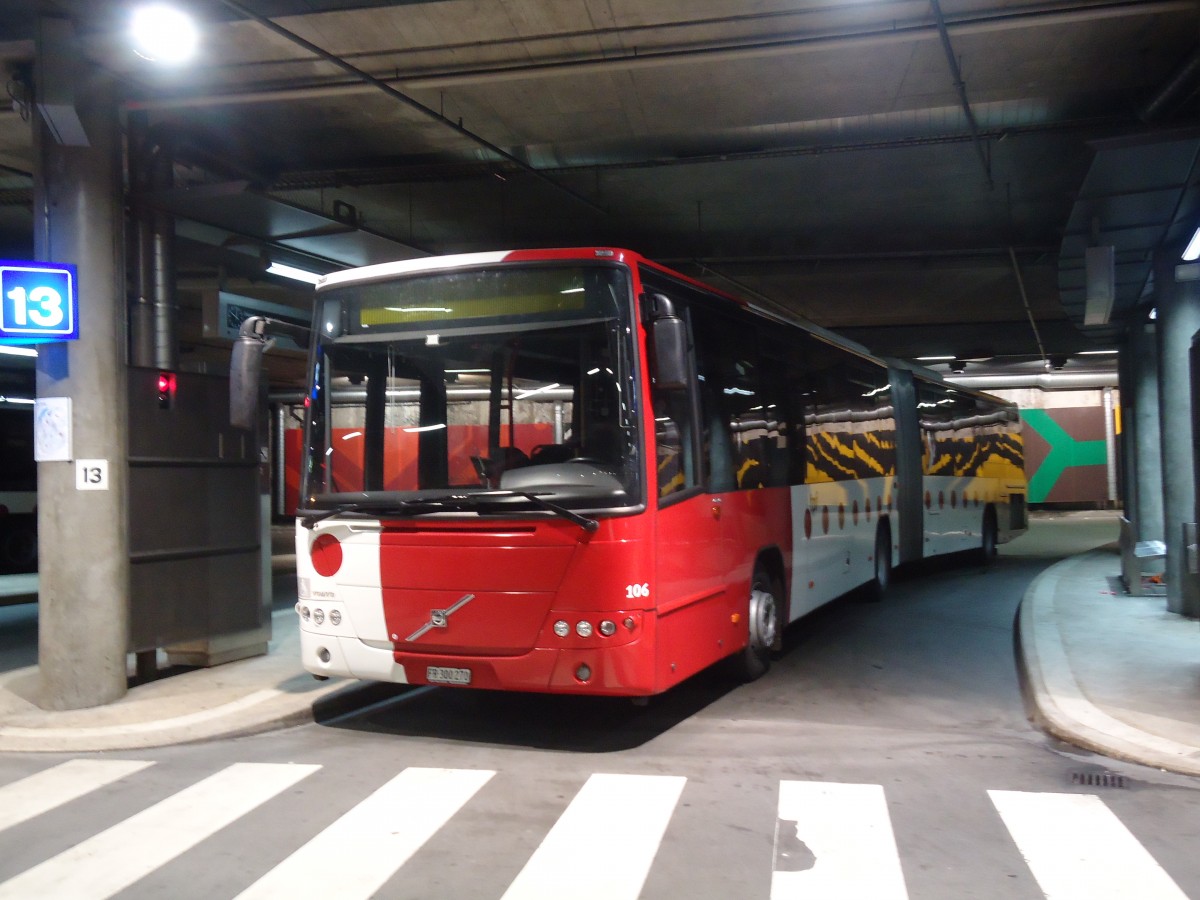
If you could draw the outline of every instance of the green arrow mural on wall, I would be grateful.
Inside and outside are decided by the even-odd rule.
[[[1042,409],[1022,409],[1021,414],[1026,425],[1045,441],[1050,449],[1035,472],[1027,472],[1029,488],[1028,500],[1032,503],[1044,502],[1065,471],[1070,468],[1085,466],[1105,466],[1107,462],[1106,440],[1077,440],[1052,418],[1050,411]]]

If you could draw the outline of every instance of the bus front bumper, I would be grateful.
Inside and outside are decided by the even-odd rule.
[[[320,677],[344,677],[407,684],[431,684],[501,690],[628,696],[643,696],[655,693],[653,661],[636,640],[608,648],[577,649],[536,648],[517,656],[475,656],[407,653],[365,643],[352,636],[324,633],[303,622],[300,629],[301,657],[305,670]]]

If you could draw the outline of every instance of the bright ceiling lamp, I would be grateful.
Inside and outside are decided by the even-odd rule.
[[[266,270],[267,274],[272,274],[304,282],[315,285],[321,279],[321,275],[302,269],[290,266],[276,262],[272,262]]]
[[[1182,260],[1190,262],[1200,258],[1200,228],[1198,228],[1193,235],[1182,255]]]
[[[179,9],[165,4],[158,3],[140,6],[133,11],[130,30],[134,51],[143,58],[156,63],[172,65],[185,63],[194,56],[199,40],[199,32],[192,18]]]

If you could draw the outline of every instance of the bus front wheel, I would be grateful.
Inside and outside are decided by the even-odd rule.
[[[779,621],[779,601],[776,587],[767,571],[760,566],[756,566],[751,585],[748,607],[749,632],[747,646],[735,657],[737,673],[743,680],[750,681],[759,678],[769,669],[772,649],[778,639]]]

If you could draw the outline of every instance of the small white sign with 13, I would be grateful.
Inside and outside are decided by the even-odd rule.
[[[108,473],[108,459],[76,459],[76,490],[109,490]]]

